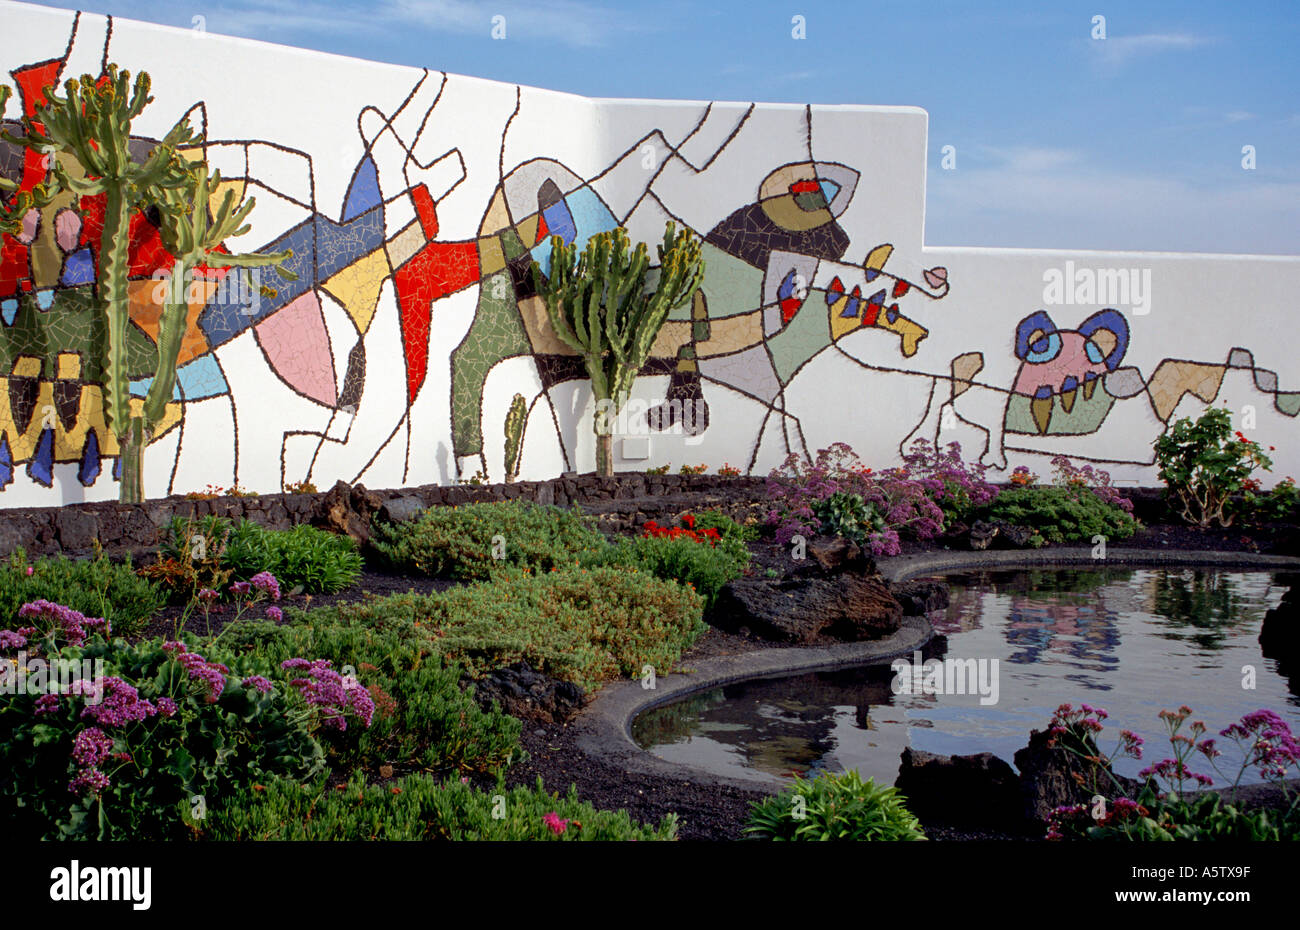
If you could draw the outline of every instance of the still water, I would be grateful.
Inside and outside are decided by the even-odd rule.
[[[1300,667],[1262,656],[1258,638],[1264,613],[1277,605],[1288,588],[1268,572],[1161,570],[1046,570],[958,574],[945,577],[951,588],[950,607],[929,615],[937,635],[922,659],[956,659],[985,673],[984,689],[974,677],[965,693],[895,693],[895,672],[889,664],[757,680],[717,688],[644,713],[632,722],[633,739],[657,756],[718,773],[781,782],[793,775],[856,768],[863,776],[893,784],[905,746],[945,755],[990,751],[1010,763],[1033,729],[1044,729],[1059,703],[1086,703],[1110,713],[1099,746],[1111,752],[1123,728],[1145,738],[1143,761],[1121,760],[1116,771],[1134,777],[1145,766],[1168,756],[1168,738],[1158,711],[1188,704],[1213,735],[1252,710],[1271,708],[1300,733]],[[1231,742],[1219,737],[1220,768],[1235,775],[1240,759]],[[1200,756],[1193,769],[1225,782]]]

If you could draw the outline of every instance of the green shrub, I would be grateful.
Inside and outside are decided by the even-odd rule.
[[[1233,496],[1243,490],[1257,467],[1268,471],[1272,464],[1259,443],[1232,429],[1231,413],[1224,407],[1208,407],[1198,419],[1180,418],[1154,441],[1156,464],[1172,504],[1185,520],[1200,526],[1218,525],[1225,527],[1232,523],[1235,515],[1229,505]]]
[[[414,623],[371,622],[353,613],[327,621],[316,610],[305,623],[297,611],[295,622],[279,625],[262,620],[232,625],[221,636],[239,654],[256,655],[277,666],[286,659],[305,654],[330,659],[337,670],[351,667],[366,685],[377,708],[370,727],[333,735],[330,749],[337,764],[375,765],[398,762],[437,772],[484,772],[509,764],[519,751],[520,721],[499,712],[483,712],[460,684],[462,672],[458,666],[444,662],[433,644]]]
[[[108,642],[97,636],[80,647],[45,644],[47,661],[103,662],[103,701],[72,693],[9,695],[0,706],[0,807],[10,835],[27,839],[164,839],[188,836],[206,808],[254,781],[276,777],[309,778],[322,771],[323,749],[312,733],[314,716],[280,669],[254,656],[236,657],[215,647],[203,648],[203,664],[195,677],[159,638],[130,646],[120,639]],[[269,692],[243,680],[255,674],[273,683]]]
[[[426,775],[411,775],[384,785],[366,785],[364,774],[358,772],[342,790],[317,782],[305,785],[284,778],[271,781],[260,790],[248,790],[213,811],[206,824],[206,837],[218,840],[296,840],[301,841],[374,840],[599,841],[674,840],[677,818],[669,814],[655,827],[637,825],[625,811],[602,811],[579,799],[572,785],[564,798],[545,791],[539,778],[537,788],[501,787],[487,793],[456,780],[440,783]]]
[[[286,592],[299,587],[306,593],[334,593],[350,587],[361,576],[362,562],[354,539],[302,523],[286,531],[271,530],[245,519],[233,529],[224,556],[224,563],[232,570],[234,580],[246,580],[261,571],[271,571]]]
[[[647,663],[663,675],[706,628],[701,618],[703,598],[687,588],[638,571],[607,567],[535,574],[526,570],[502,571],[493,579],[429,595],[406,594],[313,610],[305,619],[311,626],[351,625],[381,629],[398,628],[423,639],[427,649],[466,666],[476,677],[494,668],[524,660],[541,672],[590,688],[618,676],[639,676]]]
[[[812,507],[813,514],[820,522],[820,533],[843,537],[861,545],[867,542],[869,536],[883,531],[887,525],[887,521],[874,504],[867,504],[860,494],[843,491],[836,491],[827,497],[815,502]]]
[[[602,549],[606,544],[603,536],[593,527],[591,520],[578,512],[524,502],[501,502],[430,508],[411,521],[398,524],[376,522],[372,545],[398,569],[436,576],[446,575],[479,581],[504,568],[529,568],[538,572],[574,563],[584,551]]]
[[[130,636],[140,632],[151,615],[163,605],[166,596],[158,584],[137,576],[129,558],[119,565],[100,555],[92,560],[73,560],[63,556],[38,559],[29,566],[24,551],[18,548],[7,561],[0,562],[0,626],[9,626],[22,604],[43,599],[70,607],[89,617],[102,617],[108,621],[114,634]]]
[[[748,530],[720,513],[710,512],[699,516],[693,521],[694,533],[689,535],[652,535],[620,540],[617,544],[587,553],[581,561],[586,566],[613,566],[638,569],[659,578],[690,586],[703,597],[705,608],[713,605],[722,586],[743,574],[750,561],[750,554],[745,541],[750,535]],[[716,543],[702,537],[708,530],[717,530]]]
[[[245,581],[264,570],[274,575],[285,593],[295,589],[308,593],[335,593],[352,585],[360,577],[362,562],[354,540],[307,525],[299,525],[287,531],[272,530],[245,519],[234,525],[225,518],[211,515],[199,518],[173,517],[160,545],[156,562],[142,569],[142,573],[160,582],[172,595],[173,600],[188,601],[205,587],[223,593],[229,581]]]
[[[1077,486],[1013,488],[1003,491],[988,508],[988,519],[1034,528],[1051,543],[1090,542],[1096,534],[1111,539],[1124,539],[1133,535],[1141,524],[1126,511],[1101,499],[1090,488]]]
[[[753,803],[750,821],[745,832],[758,838],[776,840],[925,840],[919,821],[905,808],[905,799],[893,786],[878,786],[869,778],[865,783],[854,769],[842,774],[823,774],[812,780],[796,778],[792,785],[779,794]]]

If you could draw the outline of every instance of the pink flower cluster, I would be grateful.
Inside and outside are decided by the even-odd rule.
[[[141,698],[136,688],[127,682],[115,676],[106,676],[99,684],[99,695],[103,698],[97,703],[88,703],[82,711],[81,718],[90,720],[101,726],[123,726],[141,721],[156,714],[158,709],[151,701]]]
[[[567,819],[560,818],[557,812],[552,811],[543,816],[543,823],[556,835],[561,835],[565,832],[570,821]]]
[[[65,606],[43,599],[39,599],[22,605],[17,612],[19,617],[41,621],[57,635],[61,635],[71,645],[81,645],[92,631],[98,631],[107,636],[111,633],[110,624],[104,618],[88,618],[79,612]],[[20,629],[17,635],[29,635],[38,631],[37,626]]]
[[[281,663],[283,669],[304,671],[306,676],[292,679],[290,683],[320,715],[322,726],[342,731],[347,729],[347,713],[351,713],[360,719],[366,727],[370,726],[375,710],[374,702],[370,694],[351,675],[346,679],[330,667],[332,662],[323,658],[312,661],[301,658],[292,658]]]
[[[207,692],[206,702],[213,703],[217,701],[225,689],[226,676],[230,674],[229,668],[222,663],[210,662],[197,653],[190,652],[184,643],[172,641],[163,644],[163,650],[172,653],[174,657],[188,672],[190,679],[199,681],[204,685]]]

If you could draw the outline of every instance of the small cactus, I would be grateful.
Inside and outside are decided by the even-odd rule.
[[[524,396],[518,393],[514,396],[505,420],[505,479],[507,483],[513,482],[518,475],[527,408]]]

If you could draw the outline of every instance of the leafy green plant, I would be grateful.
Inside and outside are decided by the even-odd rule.
[[[1249,479],[1244,483],[1240,502],[1238,508],[1244,520],[1255,523],[1276,522],[1295,522],[1300,514],[1300,492],[1293,478],[1286,477],[1265,493],[1261,491],[1260,483],[1255,479]]]
[[[625,811],[602,811],[580,800],[573,785],[564,797],[545,791],[540,778],[535,788],[501,786],[486,792],[455,780],[440,783],[427,775],[415,774],[384,784],[367,786],[364,774],[358,771],[346,785],[330,786],[321,781],[305,784],[280,778],[256,789],[249,789],[214,810],[206,825],[206,837],[217,840],[342,841],[369,840],[598,841],[675,840],[676,817],[668,814],[657,826],[638,826]]]
[[[689,527],[680,528],[680,532],[664,531],[652,522],[647,524],[646,536],[620,540],[617,544],[584,554],[582,564],[588,566],[615,566],[640,570],[659,578],[688,586],[703,597],[705,608],[711,607],[725,584],[743,574],[751,559],[745,540],[751,535],[749,530],[719,512],[713,511],[694,516],[688,515]]]
[[[866,503],[860,494],[843,491],[837,491],[811,505],[813,514],[821,523],[820,529],[823,534],[841,536],[860,544],[864,543],[870,535],[882,532],[888,523],[885,518],[874,505]]]
[[[646,243],[639,243],[632,250],[626,229],[620,227],[591,236],[579,254],[578,243],[568,244],[558,235],[551,237],[549,274],[544,275],[538,262],[531,263],[531,276],[537,292],[546,305],[549,322],[557,338],[578,353],[591,380],[597,410],[594,419],[597,474],[613,475],[612,438],[614,424],[670,311],[689,302],[703,281],[704,263],[701,258],[702,241],[685,228],[679,234],[670,220],[658,251],[659,266],[654,287],[647,291],[649,263]]]
[[[1008,489],[1002,492],[987,509],[989,520],[1034,528],[1047,541],[1058,544],[1069,542],[1090,542],[1097,534],[1113,540],[1131,537],[1141,525],[1132,515],[1118,506],[1105,502],[1089,488],[1081,486],[1035,486]]]
[[[777,795],[753,803],[750,820],[745,832],[760,839],[783,840],[835,840],[864,841],[925,840],[919,821],[905,808],[906,799],[892,786],[876,785],[872,779],[863,782],[856,769],[840,774],[824,773],[812,780],[796,777],[793,784]]]
[[[334,593],[350,586],[361,576],[362,560],[352,539],[307,525],[298,525],[286,531],[268,529],[247,519],[234,524],[226,518],[213,515],[196,518],[174,517],[162,537],[156,562],[141,569],[141,573],[160,582],[177,600],[190,601],[203,589],[223,592],[231,580],[247,580],[264,570],[274,575],[286,591],[296,589],[309,593]]]
[[[0,622],[8,624],[23,604],[42,599],[62,604],[88,616],[106,618],[115,634],[130,636],[142,630],[146,621],[165,603],[165,592],[155,583],[137,575],[129,557],[117,565],[101,554],[90,560],[73,560],[63,556],[39,559],[29,565],[25,552],[21,548],[14,551],[0,566]]]
[[[429,508],[413,520],[395,525],[377,521],[371,545],[400,570],[468,579],[486,579],[498,570],[521,567],[539,571],[573,563],[584,551],[601,549],[607,544],[590,519],[577,512],[525,502],[516,501]]]
[[[1245,437],[1240,431],[1233,431],[1230,411],[1221,407],[1208,407],[1198,419],[1181,418],[1155,440],[1154,447],[1159,476],[1165,482],[1170,502],[1184,520],[1199,526],[1230,526],[1236,516],[1229,505],[1233,495],[1241,492],[1256,469],[1270,470],[1272,463],[1258,443]]]
[[[19,692],[0,703],[0,763],[6,775],[0,782],[0,806],[11,835],[31,839],[172,839],[190,835],[204,808],[250,783],[278,776],[308,779],[322,770],[324,757],[302,699],[287,683],[285,672],[254,655],[238,657],[213,646],[198,654],[183,646],[154,639],[130,646],[119,638],[109,643],[97,635],[81,646],[59,645],[52,639],[25,645],[51,664],[64,662],[79,670],[102,663],[104,678],[94,674],[92,690],[37,695]]]
[[[361,575],[362,561],[354,539],[302,523],[287,531],[268,529],[249,520],[243,520],[233,528],[222,559],[236,579],[245,580],[262,571],[270,571],[287,590],[297,588],[307,593],[336,593],[354,584]]]

